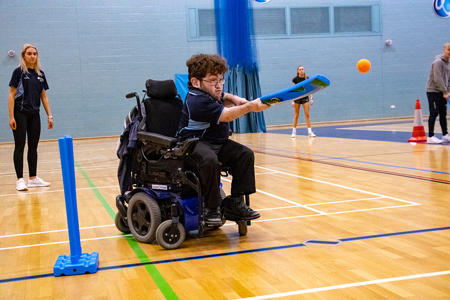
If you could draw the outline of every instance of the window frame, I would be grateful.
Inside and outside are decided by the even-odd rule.
[[[366,36],[382,36],[382,29],[381,2],[368,2],[349,2],[341,4],[325,5],[321,4],[317,5],[273,6],[266,9],[284,9],[285,13],[285,34],[268,34],[266,35],[256,34],[251,37],[256,40],[275,39],[287,39],[331,37]],[[329,27],[329,32],[325,33],[292,33],[291,13],[291,9],[312,8],[324,8],[328,7]],[[334,10],[339,7],[370,7],[371,13],[371,31],[351,32],[335,32],[335,19]],[[200,41],[209,41],[216,40],[216,36],[199,36],[200,28],[198,10],[207,10],[209,9],[214,11],[214,7],[188,7],[186,15],[187,17],[187,37],[189,42]],[[265,8],[257,8],[261,10]]]

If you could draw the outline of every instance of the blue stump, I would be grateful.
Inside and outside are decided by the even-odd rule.
[[[67,219],[70,245],[70,256],[62,255],[59,256],[54,266],[54,276],[69,275],[75,275],[87,273],[96,273],[98,268],[98,260],[99,256],[97,252],[93,252],[92,254],[82,253],[80,239],[76,194],[75,173],[74,169],[73,146],[72,137],[66,136],[63,138],[59,138],[60,157],[62,170]]]

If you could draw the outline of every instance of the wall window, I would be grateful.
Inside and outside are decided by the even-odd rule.
[[[286,35],[286,12],[285,8],[272,8],[262,9],[258,8],[253,10],[254,28],[254,32],[256,36],[261,35]]]
[[[291,8],[290,11],[291,34],[307,34],[328,33],[330,32],[329,15],[329,7],[318,7],[316,8]]]
[[[336,6],[302,7],[254,8],[253,12],[254,20],[254,31],[256,37],[265,37],[267,38],[304,36],[323,35],[327,36],[352,35],[372,35],[381,33],[381,23],[380,8],[379,4],[370,4],[358,3],[358,5]],[[188,8],[188,33],[191,40],[215,39],[215,22],[214,9],[210,8]]]
[[[214,10],[212,9],[199,9],[198,12],[198,22],[199,26],[198,31],[199,37],[215,37],[216,33],[215,28],[215,19]]]
[[[334,20],[335,32],[350,32],[348,33],[357,32],[372,32],[372,19],[371,6],[353,6],[351,7],[334,7]]]

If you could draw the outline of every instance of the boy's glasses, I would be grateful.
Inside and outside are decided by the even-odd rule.
[[[222,77],[221,79],[213,80],[201,80],[207,83],[212,86],[217,86],[219,83],[219,85],[223,85],[225,80]]]

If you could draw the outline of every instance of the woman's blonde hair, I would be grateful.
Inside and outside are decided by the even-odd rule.
[[[298,65],[297,68],[297,72],[296,70],[297,76],[299,76],[299,72],[298,69],[301,67],[305,68],[304,67],[303,65]],[[306,72],[304,72],[304,73],[306,77]]]
[[[28,69],[24,58],[26,52],[28,48],[33,48],[36,50],[37,54],[36,65],[35,63],[34,69],[38,75],[42,75],[40,67],[39,57],[37,48],[34,45],[30,44],[24,44],[21,53],[21,57],[19,65],[23,73],[28,73]]]

